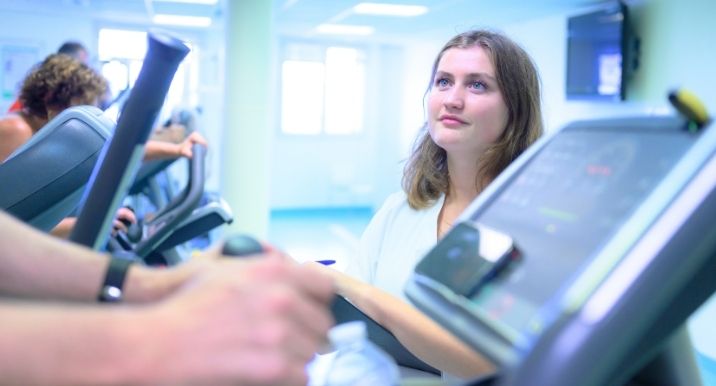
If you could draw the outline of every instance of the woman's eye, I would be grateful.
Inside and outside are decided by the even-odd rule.
[[[472,83],[471,83],[470,87],[474,89],[479,91],[483,91],[487,89],[487,87],[483,82],[477,81]]]
[[[441,79],[437,79],[435,83],[436,85],[437,86],[442,88],[445,87],[449,86],[449,82],[448,80],[444,78],[439,78]]]

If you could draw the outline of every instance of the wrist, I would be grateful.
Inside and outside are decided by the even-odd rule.
[[[97,298],[101,302],[114,303],[122,301],[124,297],[124,287],[128,270],[132,266],[133,262],[131,259],[116,256],[112,256],[109,260],[105,273],[104,279]]]
[[[160,269],[148,267],[136,264],[129,269],[125,286],[125,301],[135,303],[145,303],[160,300],[173,293],[185,282],[194,275],[199,265],[188,262],[176,267]]]
[[[159,269],[152,269],[135,263],[128,271],[125,286],[125,302],[140,303],[148,302],[160,299],[167,293],[168,279]]]
[[[183,156],[182,152],[183,148],[183,143],[179,143],[177,144],[173,144],[173,149],[174,147],[173,153],[174,157],[179,158]]]

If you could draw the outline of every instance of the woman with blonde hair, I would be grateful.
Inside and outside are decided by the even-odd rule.
[[[492,371],[492,364],[406,302],[403,289],[416,264],[451,227],[454,221],[490,182],[543,133],[540,103],[540,86],[537,71],[528,54],[518,45],[502,34],[484,30],[476,30],[459,34],[446,43],[435,60],[426,97],[428,117],[404,170],[403,191],[391,195],[369,223],[362,237],[358,255],[348,263],[346,275],[333,270],[339,293],[349,299],[353,304],[389,330],[416,356],[441,371],[463,378],[475,377]]]

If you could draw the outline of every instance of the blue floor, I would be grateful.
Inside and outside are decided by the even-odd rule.
[[[272,210],[269,225],[269,239],[273,244],[287,252],[298,261],[315,260],[337,260],[336,268],[344,267],[346,261],[354,252],[363,231],[373,214],[373,209],[368,207],[348,207],[346,208],[325,208]]]
[[[702,354],[697,352],[697,362],[700,368],[703,384],[705,386],[716,386],[716,360],[708,357]]]

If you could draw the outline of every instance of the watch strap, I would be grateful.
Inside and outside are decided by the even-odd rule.
[[[98,295],[98,301],[103,302],[118,302],[122,300],[123,291],[123,287],[127,272],[132,263],[132,260],[113,256],[110,260],[105,276],[104,281]]]

